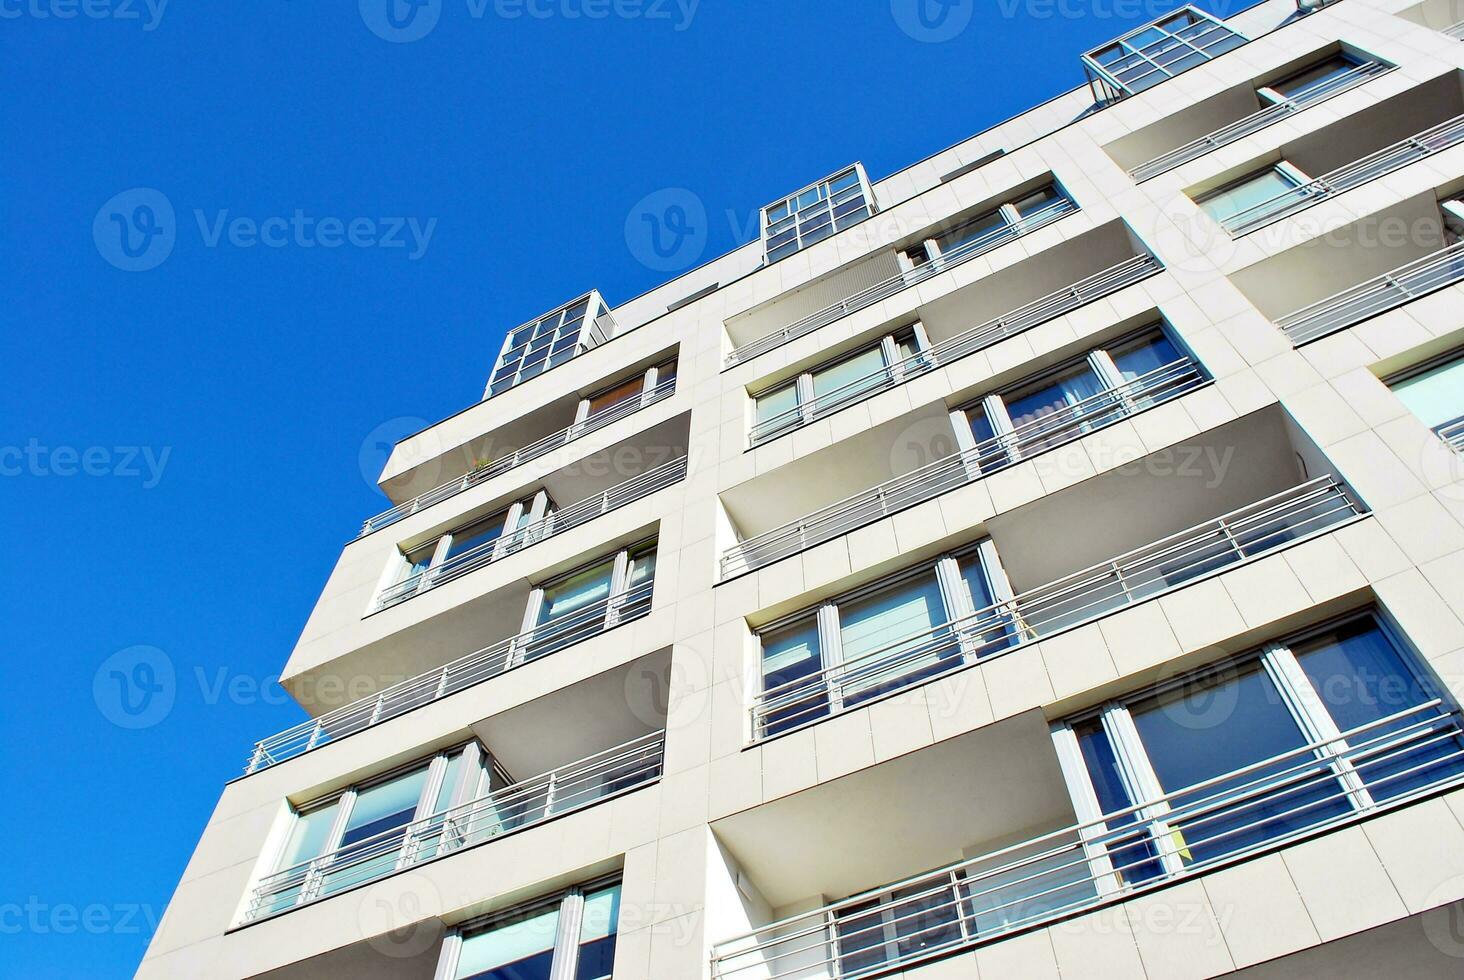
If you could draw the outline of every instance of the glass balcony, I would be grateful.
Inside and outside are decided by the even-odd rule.
[[[509,453],[476,466],[463,476],[418,495],[365,521],[358,536],[364,536],[398,522],[444,500],[541,457],[602,428],[672,396],[677,388],[674,375],[670,380],[660,383],[645,391],[632,394],[605,407],[583,419]]]
[[[926,263],[883,279],[851,294],[838,302],[807,315],[775,331],[741,345],[726,355],[725,367],[740,364],[878,302],[941,273],[960,266],[1009,242],[1016,240],[1079,210],[1078,205],[1064,194],[1057,193],[1054,198],[1019,215],[1015,220],[1003,223],[950,248]]]
[[[1138,183],[1166,173],[1224,146],[1237,142],[1303,110],[1309,108],[1395,70],[1395,66],[1376,59],[1355,60],[1306,84],[1280,91],[1268,86],[1267,91],[1275,91],[1281,101],[1273,101],[1258,110],[1131,168],[1129,174]]]
[[[1147,254],[1132,257],[1089,277],[887,365],[874,372],[863,375],[784,410],[769,413],[751,427],[750,441],[753,446],[791,431],[859,401],[1071,311],[1159,272],[1164,268],[1157,258]]]
[[[1219,222],[1233,238],[1248,234],[1307,208],[1464,142],[1464,115],[1459,115],[1312,180],[1289,188],[1222,218]]]
[[[1312,535],[1325,532],[1364,515],[1364,509],[1336,479],[1327,475],[1284,491],[1119,556],[1072,573],[920,632],[893,639],[850,659],[766,687],[754,696],[749,710],[755,739],[817,722],[845,705],[868,700],[871,691],[887,692],[906,687],[1109,614]]]
[[[743,540],[721,556],[721,572],[724,579],[766,565],[1000,471],[1019,462],[1192,391],[1206,382],[1206,377],[1195,363],[1187,357],[1146,373],[1121,386],[1111,388],[978,443],[975,447],[952,455],[805,515],[800,519]]]
[[[720,980],[788,980],[811,977],[847,980],[884,974],[1049,923],[1115,899],[1124,899],[1285,845],[1306,834],[1359,821],[1464,781],[1464,733],[1458,713],[1439,699],[1431,698],[1309,742],[1239,764],[1237,758],[1215,775],[1140,799],[1137,804],[1103,808],[1101,816],[790,916],[713,945],[710,974]]]
[[[1249,40],[1212,16],[1191,6],[1187,6],[1082,56],[1095,99],[1100,104],[1106,104],[1145,90],[1184,71],[1213,59]]]
[[[508,783],[472,801],[443,810],[419,820],[359,839],[329,852],[264,877],[251,892],[243,919],[255,921],[287,912],[357,886],[363,885],[598,803],[654,782],[661,774],[665,731],[657,731],[584,759],[522,781]]]
[[[597,290],[508,332],[484,393],[485,400],[498,395],[611,339],[617,334],[617,326],[606,302]]]
[[[385,689],[376,694],[342,706],[256,743],[244,771],[247,775],[367,729],[478,684],[525,663],[559,651],[647,615],[652,609],[653,579],[647,578],[605,598],[547,618],[537,626]]]
[[[684,479],[687,471],[687,457],[683,456],[595,495],[548,514],[542,520],[505,532],[482,543],[452,555],[445,560],[408,575],[405,579],[385,589],[377,598],[376,611],[381,611],[467,574],[641,499]]]

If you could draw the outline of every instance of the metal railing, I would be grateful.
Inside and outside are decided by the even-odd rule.
[[[1190,358],[1182,358],[1114,387],[932,463],[807,514],[797,520],[740,541],[721,557],[721,575],[725,578],[759,568],[967,484],[1186,393],[1206,383],[1206,377]]]
[[[396,523],[424,509],[551,452],[590,433],[673,395],[677,379],[673,378],[644,392],[629,396],[597,413],[470,471],[461,477],[419,495],[365,521],[358,536],[363,536]]]
[[[683,456],[591,497],[549,514],[542,519],[467,550],[383,590],[376,601],[376,611],[381,611],[478,569],[645,497],[683,479],[687,471],[687,457]]]
[[[755,739],[785,732],[1018,646],[1089,621],[1179,587],[1194,580],[1364,514],[1343,485],[1327,475],[1202,524],[969,614],[893,641],[861,655],[804,676],[772,686],[755,695],[750,710]]]
[[[738,347],[727,355],[724,367],[735,366],[889,297],[905,289],[987,253],[1002,245],[1020,238],[1080,209],[1076,203],[1065,197],[1042,207],[1014,223],[995,229],[910,270],[888,278],[776,331]]]
[[[264,877],[252,890],[244,918],[247,922],[273,916],[501,836],[598,803],[618,794],[650,784],[661,775],[665,732],[657,731],[557,769],[492,791],[472,801],[374,835]]]
[[[1279,318],[1275,321],[1296,347],[1351,326],[1440,289],[1464,280],[1464,241],[1445,248]]]
[[[1436,428],[1437,435],[1454,451],[1464,454],[1464,416]]]
[[[865,398],[869,397],[1113,293],[1164,270],[1162,263],[1152,255],[1144,254],[1130,258],[1082,280],[1040,298],[864,376],[754,424],[751,428],[750,441],[754,446],[805,425]]]
[[[815,976],[844,979],[882,973],[1050,922],[1102,903],[1119,900],[1286,845],[1307,835],[1393,809],[1461,782],[1464,754],[1460,717],[1437,699],[1100,817],[780,920],[712,946],[712,977],[760,980]]]
[[[1294,187],[1222,219],[1220,223],[1230,235],[1237,237],[1252,232],[1323,201],[1464,142],[1464,115],[1459,115],[1308,182]]]
[[[1445,28],[1442,32],[1456,39],[1464,40],[1464,22],[1460,22]]]
[[[653,602],[652,580],[635,585],[623,593],[595,602],[389,687],[378,693],[325,713],[256,743],[244,771],[247,775],[334,742],[488,680],[525,663],[559,651],[650,613]]]
[[[1378,61],[1369,61],[1330,78],[1286,101],[1273,104],[1152,159],[1130,170],[1130,177],[1137,182],[1146,181],[1192,161],[1214,150],[1238,141],[1300,111],[1350,90],[1372,79],[1396,70],[1396,66]]]

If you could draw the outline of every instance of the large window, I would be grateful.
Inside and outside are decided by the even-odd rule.
[[[861,165],[857,164],[765,208],[762,212],[762,232],[767,264],[775,262],[864,219],[874,212],[873,194]]]
[[[916,324],[884,337],[879,341],[819,365],[753,395],[754,408],[751,441],[754,445],[782,434],[899,382],[910,371],[918,370],[922,365],[917,355],[929,347],[922,325]]]
[[[1322,93],[1341,87],[1358,75],[1358,69],[1373,62],[1367,62],[1347,52],[1341,52],[1261,88],[1259,93],[1263,100],[1274,103],[1289,102],[1310,102]]]
[[[1080,813],[1119,814],[1095,835],[1104,852],[1097,878],[1110,876],[1116,885],[1141,883],[1235,854],[1383,803],[1464,772],[1464,748],[1420,665],[1378,618],[1366,614],[1189,676],[1059,726],[1053,731],[1061,754],[1072,745],[1068,778]]]
[[[1095,97],[1100,102],[1107,102],[1139,92],[1243,44],[1247,39],[1220,21],[1193,7],[1188,6],[1084,55],[1083,59]]]
[[[489,775],[483,763],[485,755],[475,743],[453,749],[297,808],[276,866],[249,917],[264,917],[391,873],[403,856],[404,849],[419,846],[407,833],[409,825],[486,791]]]
[[[491,376],[485,397],[491,397],[566,361],[608,339],[598,325],[602,319],[607,319],[608,309],[597,291],[591,293],[571,303],[509,332]]]
[[[1003,612],[992,606],[1011,595],[993,544],[988,539],[811,609],[784,618],[758,631],[763,691],[756,736],[773,735],[917,683],[962,664],[1005,648],[1014,634]]]
[[[1464,350],[1457,350],[1390,379],[1389,383],[1395,393],[1413,413],[1457,451],[1464,452]]]
[[[958,429],[973,468],[986,473],[1061,444],[1192,389],[1205,379],[1200,369],[1162,322],[1144,329],[994,393],[963,409],[972,440],[967,444]]]
[[[515,653],[515,661],[522,662],[552,653],[647,612],[651,605],[656,555],[656,541],[646,541],[621,549],[610,555],[553,578],[533,588],[527,605],[521,638]]]
[[[1238,220],[1241,226],[1256,222],[1287,205],[1289,200],[1276,200],[1309,182],[1307,176],[1288,163],[1282,162],[1256,171],[1220,188],[1197,198],[1197,204],[1212,219],[1228,228]]]
[[[1029,223],[1050,212],[1064,212],[1072,207],[1071,199],[1061,187],[1055,184],[1050,184],[1001,205],[995,209],[963,222],[953,229],[942,233],[924,242],[922,254],[938,265],[944,260],[979,249],[988,244],[996,244],[1011,238],[1025,223]]]
[[[612,973],[622,889],[618,882],[606,882],[573,888],[566,892],[455,930],[444,942],[437,976],[456,980],[609,980]]]

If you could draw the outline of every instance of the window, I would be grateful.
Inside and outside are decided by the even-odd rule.
[[[1263,99],[1274,102],[1292,101],[1297,102],[1309,101],[1322,93],[1347,83],[1365,63],[1361,60],[1347,53],[1339,53],[1260,89],[1259,93]]]
[[[1139,883],[1223,858],[1346,816],[1464,773],[1464,747],[1449,708],[1431,704],[1438,696],[1412,658],[1381,621],[1369,613],[1191,675],[1054,729],[1060,754],[1073,744],[1078,765],[1068,767],[1069,784],[1080,812],[1104,814],[1141,808],[1121,815],[1101,830],[1107,865],[1097,877],[1111,874],[1117,885]]]
[[[649,611],[651,606],[656,549],[654,540],[636,544],[556,577],[534,588],[528,600],[521,639],[515,657],[519,663],[555,652]]]
[[[1187,7],[1113,41],[1082,56],[1095,98],[1102,104],[1142,91],[1183,71],[1212,59],[1244,43],[1247,39],[1218,20],[1193,7]]]
[[[1003,468],[1020,459],[1054,447],[1188,391],[1205,379],[1199,367],[1162,323],[1144,329],[1027,380],[987,396],[962,410],[970,427],[970,445],[963,444],[972,467],[983,473]]]
[[[994,547],[988,539],[839,598],[772,623],[758,632],[764,689],[756,712],[759,737],[786,731],[838,711],[915,684],[1006,647],[1015,635],[1011,624],[994,604],[1011,596]]]
[[[1216,222],[1226,226],[1239,216],[1243,216],[1240,223],[1247,223],[1265,218],[1267,210],[1264,206],[1273,201],[1273,207],[1279,209],[1284,202],[1274,200],[1307,183],[1305,176],[1284,162],[1253,173],[1220,189],[1201,196],[1196,200],[1200,208]]]
[[[864,219],[874,212],[873,194],[861,164],[855,165],[762,209],[762,230],[766,263],[771,264]]]
[[[841,356],[755,394],[751,440],[754,445],[782,434],[895,384],[910,374],[925,369],[928,365],[917,356],[929,347],[922,324],[915,325],[887,336],[877,343]]]
[[[248,915],[251,919],[273,914],[380,877],[394,870],[406,849],[418,847],[422,842],[411,838],[411,827],[463,800],[478,796],[487,780],[483,762],[486,755],[476,743],[451,749],[297,809],[274,871],[262,881]]]
[[[1456,451],[1464,452],[1464,351],[1454,351],[1388,380],[1391,388],[1411,412],[1432,429]]]
[[[560,977],[576,980],[609,980],[612,972],[621,899],[621,884],[605,882],[573,888],[556,896],[455,929],[444,941],[437,975],[455,980],[548,980]]]
[[[955,228],[926,241],[923,248],[937,266],[968,254],[975,254],[1015,237],[1023,228],[1036,223],[1044,216],[1062,214],[1076,207],[1065,191],[1054,182],[962,223]]]
[[[607,338],[599,323],[609,323],[608,308],[596,290],[574,302],[509,332],[490,378],[485,397],[491,397],[558,365],[603,342]]]

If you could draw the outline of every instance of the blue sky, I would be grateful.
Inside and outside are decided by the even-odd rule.
[[[924,27],[911,0],[433,0],[431,30],[409,42],[383,18],[382,0],[261,0],[231,4],[148,0],[0,0],[6,96],[0,103],[4,305],[0,355],[11,379],[0,392],[0,513],[15,551],[0,598],[12,673],[2,710],[9,854],[0,871],[0,973],[31,978],[131,975],[225,781],[236,774],[252,741],[302,718],[272,684],[346,539],[384,501],[372,483],[390,440],[477,399],[506,329],[594,287],[618,304],[666,279],[626,223],[644,197],[672,187],[691,190],[709,214],[698,240],[705,260],[743,241],[760,205],[859,158],[877,179],[1082,81],[1079,53],[1176,4],[1167,0],[934,0]]]

